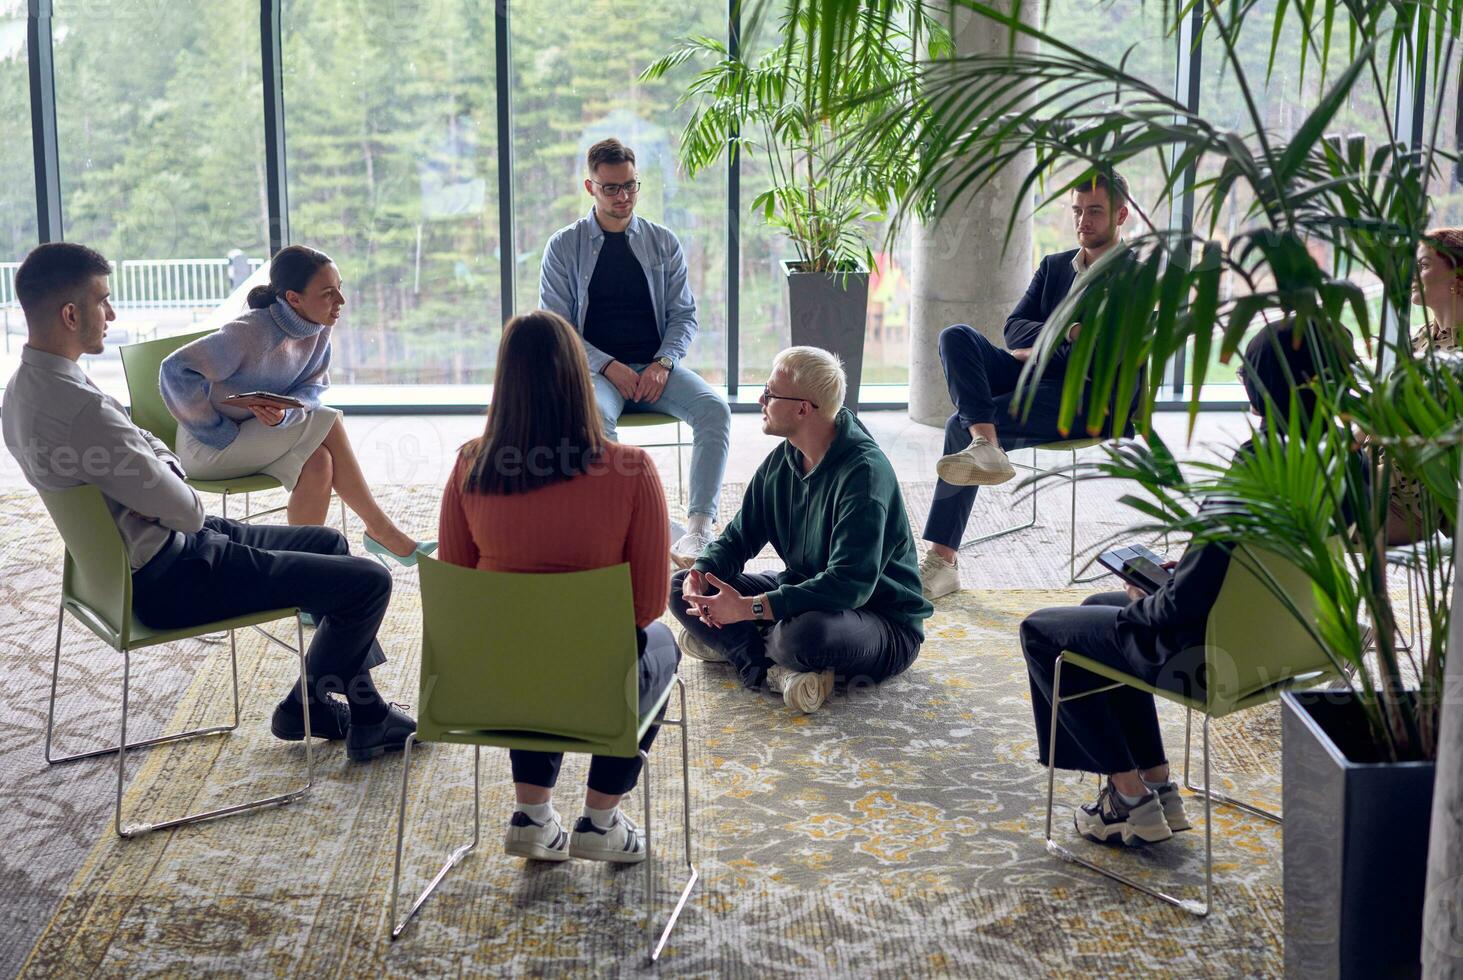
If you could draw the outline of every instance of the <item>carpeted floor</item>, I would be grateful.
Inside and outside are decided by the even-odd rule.
[[[794,716],[774,696],[740,690],[726,667],[687,662],[696,858],[703,875],[659,969],[669,975],[947,976],[1127,973],[1141,962],[1177,975],[1273,975],[1281,970],[1279,828],[1226,810],[1216,811],[1216,914],[1202,921],[1047,856],[1041,842],[1045,773],[1035,765],[1031,713],[1015,626],[1033,608],[1079,601],[1086,590],[983,587],[939,601],[921,656],[907,673],[874,689],[843,691],[818,715]],[[28,975],[238,975],[616,975],[642,972],[641,874],[578,862],[536,868],[502,855],[499,841],[510,807],[505,758],[495,750],[484,755],[483,844],[446,881],[399,943],[385,941],[401,761],[350,765],[337,745],[319,752],[316,789],[300,804],[120,842],[110,830],[115,767],[103,759],[47,768],[41,754],[57,588],[58,546],[34,497],[4,497],[0,538],[7,620],[0,634],[5,848],[0,850],[0,972]],[[127,810],[159,815],[216,799],[271,792],[301,769],[303,749],[271,739],[264,718],[290,678],[291,659],[252,633],[239,638],[245,722],[234,736],[149,753],[133,767]],[[414,762],[404,889],[414,894],[471,830],[471,750],[429,745]],[[133,707],[142,730],[187,727],[227,713],[227,649],[193,644],[139,670]],[[111,734],[116,723],[115,659],[68,626],[61,717],[64,748]],[[1272,805],[1278,801],[1278,714],[1263,708],[1216,727],[1215,766],[1234,790]],[[1064,583],[1066,527],[1058,524],[981,553],[965,574],[967,588],[988,576]],[[414,702],[420,616],[415,573],[401,571],[383,639],[391,660],[377,675],[391,697]],[[664,916],[678,886],[681,807],[673,729],[655,752],[654,802],[663,866],[656,914]],[[1139,851],[1073,844],[1131,874],[1199,891],[1202,832]],[[411,528],[434,524],[436,487],[396,487],[382,501]],[[1095,783],[1058,780],[1060,830],[1070,837],[1070,803],[1090,799]],[[573,816],[586,761],[570,758],[561,782],[560,811]],[[1084,510],[1083,538],[1122,521],[1114,505]],[[1161,708],[1174,761],[1182,757],[1182,715]],[[929,486],[905,487],[911,517],[923,520]]]

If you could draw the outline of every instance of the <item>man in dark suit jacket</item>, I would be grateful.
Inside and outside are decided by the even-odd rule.
[[[944,455],[937,463],[938,484],[923,536],[930,546],[920,568],[923,593],[932,600],[959,590],[956,556],[979,486],[1002,484],[1015,475],[1005,451],[1064,439],[1056,424],[1071,341],[1076,338],[1081,324],[1074,324],[1042,374],[1028,418],[1013,418],[1011,410],[1017,380],[1046,321],[1073,289],[1078,288],[1092,264],[1118,241],[1129,212],[1127,181],[1112,170],[1072,190],[1071,211],[1079,248],[1043,257],[1028,289],[1007,320],[1003,331],[1007,349],[999,348],[968,324],[948,326],[940,336],[940,352],[949,393],[957,411],[946,421]],[[1080,410],[1073,431],[1086,425]]]

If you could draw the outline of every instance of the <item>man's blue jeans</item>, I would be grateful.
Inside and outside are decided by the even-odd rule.
[[[661,397],[653,403],[626,402],[610,380],[599,373],[593,376],[596,399],[607,439],[617,441],[617,420],[623,412],[653,412],[671,415],[687,423],[692,428],[693,444],[690,472],[688,514],[716,518],[721,486],[729,451],[730,431],[730,411],[725,399],[696,374],[683,365],[677,365],[670,373]],[[628,364],[637,374],[645,368],[645,364]]]

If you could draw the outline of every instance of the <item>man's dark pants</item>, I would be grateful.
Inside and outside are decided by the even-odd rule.
[[[208,516],[201,531],[185,536],[181,551],[163,553],[133,574],[133,609],[140,620],[155,629],[185,628],[276,608],[297,607],[314,615],[318,624],[305,661],[313,697],[343,692],[354,706],[352,681],[386,659],[375,637],[388,605],[392,583],[390,574],[373,560],[350,556],[346,538],[334,529],[318,526],[254,525]],[[376,700],[367,676],[362,683]]]
[[[768,668],[777,664],[798,672],[820,672],[828,669],[851,682],[877,683],[906,669],[917,656],[923,637],[912,628],[863,609],[828,612],[806,612],[769,625],[745,621],[714,629],[686,611],[682,590],[689,571],[680,571],[671,577],[671,612],[682,626],[713,649],[723,654],[738,672],[745,687],[758,687],[763,683]],[[731,587],[744,596],[763,594],[778,587],[776,576],[766,573],[743,573],[727,580]]]
[[[681,655],[668,626],[656,621],[642,631],[642,644],[638,665],[638,689],[640,717],[645,717],[675,676]],[[591,790],[609,795],[623,795],[635,786],[642,768],[642,760],[638,757],[595,756],[591,758],[587,782]],[[513,782],[549,788],[555,787],[563,757],[561,753],[513,750],[509,753]],[[659,730],[659,724],[650,726],[639,742],[639,748],[647,754]],[[662,718],[665,712],[664,706],[659,713]]]
[[[1056,427],[1061,398],[1061,378],[1038,383],[1029,414],[1025,419],[1012,418],[1011,409],[1023,363],[966,324],[948,327],[940,334],[940,354],[949,393],[956,410],[945,425],[944,454],[960,452],[972,443],[969,427],[975,424],[994,424],[1002,448],[1009,451],[1064,439]],[[979,489],[974,486],[955,486],[942,480],[937,483],[923,536],[924,540],[958,549]],[[1072,431],[1079,431],[1083,420],[1077,419]]]
[[[1109,692],[1088,695],[1062,704],[1054,763],[1059,768],[1106,774],[1151,769],[1166,762],[1153,695],[1122,685]],[[1048,764],[1054,672],[1057,658],[1067,650],[1133,674],[1134,667],[1124,652],[1117,626],[1118,612],[1131,601],[1125,592],[1094,594],[1080,606],[1047,608],[1031,614],[1020,624],[1020,640],[1027,664],[1040,763]],[[1064,663],[1061,680],[1061,696],[1065,698],[1112,684],[1112,680]]]

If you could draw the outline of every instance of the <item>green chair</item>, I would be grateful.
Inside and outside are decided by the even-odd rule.
[[[479,781],[482,746],[641,758],[644,766],[637,791],[643,796],[645,841],[645,932],[651,961],[658,959],[699,876],[692,859],[688,742],[685,685],[677,675],[681,717],[661,722],[680,729],[686,867],[690,875],[657,942],[652,911],[656,885],[650,760],[637,744],[670,698],[670,686],[644,717],[638,711],[638,654],[628,565],[557,574],[511,574],[466,568],[419,557],[423,624],[418,731],[405,744],[396,856],[389,907],[392,940],[397,939],[440,882],[480,841]],[[473,838],[452,854],[401,919],[397,915],[413,741],[474,745]],[[573,615],[565,615],[565,596],[572,596]]]
[[[1049,746],[1055,748],[1061,703],[1127,686],[1184,706],[1186,713],[1184,786],[1205,799],[1205,895],[1203,904],[1179,898],[1083,859],[1055,841],[1052,835],[1056,752],[1049,751],[1045,841],[1049,853],[1088,868],[1198,916],[1207,916],[1212,908],[1212,802],[1227,804],[1280,824],[1281,816],[1211,790],[1209,721],[1272,701],[1287,689],[1318,684],[1338,676],[1333,663],[1303,623],[1271,589],[1272,581],[1306,621],[1315,619],[1311,581],[1296,566],[1268,552],[1246,546],[1236,548],[1206,625],[1205,654],[1206,689],[1201,697],[1189,697],[1148,684],[1137,677],[1074,652],[1066,651],[1056,661],[1053,685],[1054,694]],[[1074,695],[1060,696],[1063,664],[1079,667],[1115,683]],[[1190,784],[1190,728],[1194,711],[1203,714],[1204,781],[1200,787]]]
[[[1069,564],[1069,584],[1080,584],[1094,581],[1107,575],[1105,571],[1083,577],[1077,576],[1075,540],[1077,521],[1077,479],[1075,471],[1077,451],[1101,444],[1103,440],[1095,438],[1081,438],[1036,445],[1022,448],[1029,449],[1032,457],[1031,464],[1012,461],[1013,466],[1045,475],[1061,475],[1061,470],[1045,470],[1037,465],[1037,452],[1042,451],[1069,452],[1071,464],[1064,475],[1070,487]],[[1035,526],[1038,518],[1037,501],[1039,486],[1033,485],[1031,489],[1031,517],[1024,523],[1018,524],[985,534],[963,543],[961,548],[1002,537]]]
[[[162,361],[186,344],[215,332],[203,331],[122,346],[120,352],[129,395],[131,417],[134,423],[153,434],[171,449],[176,450],[177,421],[168,410],[161,394],[159,380]],[[243,494],[245,502],[245,521],[252,520],[283,511],[286,507],[278,507],[256,513],[250,511],[250,494],[281,488],[282,484],[274,477],[260,473],[224,480],[207,480],[187,479],[187,483],[199,492],[222,495],[221,516],[228,518],[229,497]],[[341,533],[348,533],[345,505],[340,501]]]
[[[617,424],[618,429],[674,425],[676,429],[675,442],[636,443],[640,448],[675,448],[677,461],[677,483],[678,501],[684,503],[686,498],[683,476],[683,449],[693,444],[684,441],[682,430],[683,421],[669,414],[651,412],[625,412],[618,417]]]
[[[296,619],[298,646],[291,651],[299,655],[301,695],[306,685],[304,642],[297,609],[277,609],[181,629],[156,631],[137,621],[133,614],[131,571],[125,545],[100,490],[88,485],[57,491],[39,491],[66,547],[45,744],[45,758],[50,765],[117,753],[117,791],[114,824],[117,835],[128,838],[152,831],[273,805],[287,804],[304,796],[313,785],[313,760],[308,714],[305,721],[306,782],[302,787],[282,794],[156,822],[123,825],[122,802],[126,778],[126,753],[130,750],[235,730],[240,720],[238,674],[234,630],[291,617]],[[233,723],[127,742],[131,655],[135,651],[192,638],[216,631],[229,632],[233,693]],[[121,730],[118,745],[59,757],[53,755],[52,748],[63,630],[67,613],[122,655]]]

